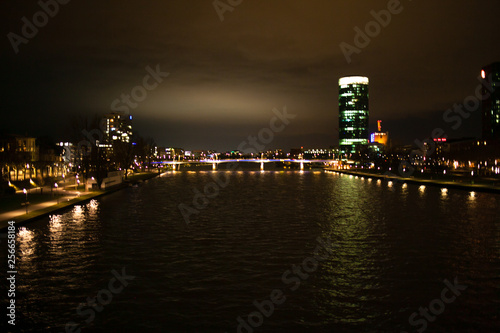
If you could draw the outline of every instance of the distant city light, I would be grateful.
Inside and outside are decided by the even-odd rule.
[[[361,84],[369,84],[369,80],[367,77],[357,76],[353,76],[349,77],[344,77],[340,79],[339,80],[339,85]]]

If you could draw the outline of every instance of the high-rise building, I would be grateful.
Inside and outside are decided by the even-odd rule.
[[[132,116],[126,114],[122,112],[112,112],[104,116],[105,128],[105,135],[104,142],[99,142],[97,143],[99,147],[105,149],[108,158],[112,157],[113,151],[113,146],[116,141],[127,143],[131,143],[132,137]]]
[[[128,143],[130,142],[132,135],[132,117],[133,116],[118,112],[113,112],[105,115],[106,127],[106,140],[109,145],[114,141],[117,140]]]
[[[496,62],[483,68],[481,72],[481,75],[485,82],[482,88],[482,131],[483,139],[500,139],[500,62]]]
[[[356,153],[360,151],[361,146],[369,143],[369,134],[368,130],[369,118],[369,81],[368,77],[354,76],[340,78],[339,83],[339,144],[340,152],[344,154]]]

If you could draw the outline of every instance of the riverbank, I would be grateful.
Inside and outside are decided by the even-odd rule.
[[[0,216],[7,216],[11,213],[10,215],[15,215],[8,218],[1,218],[0,223],[0,230],[2,231],[8,227],[8,221],[15,221],[17,226],[22,226],[36,219],[50,215],[67,209],[77,204],[82,204],[94,199],[120,190],[129,186],[158,176],[158,173],[141,173],[130,177],[126,181],[118,185],[112,187],[106,190],[93,191],[73,198],[60,198],[56,200],[53,199],[49,201],[43,202],[33,206],[34,207],[38,207],[27,213],[20,212],[16,215],[16,211],[21,211],[22,209],[2,214]]]
[[[472,184],[460,183],[456,181],[448,181],[432,179],[419,178],[411,177],[407,178],[391,174],[388,175],[365,172],[357,170],[341,170],[329,168],[326,168],[325,171],[330,172],[336,172],[342,174],[364,177],[369,177],[374,179],[378,179],[390,181],[397,181],[405,183],[439,187],[451,189],[452,188],[469,191],[482,192],[486,192],[500,194],[500,187],[491,185],[479,184]]]

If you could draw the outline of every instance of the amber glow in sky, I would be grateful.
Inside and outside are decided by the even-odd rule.
[[[70,135],[69,120],[72,115],[89,115],[110,112],[113,101],[142,84],[148,67],[160,69],[170,74],[129,111],[134,117],[134,129],[156,139],[157,144],[192,149],[232,150],[248,136],[268,125],[273,109],[285,106],[298,117],[267,147],[327,147],[338,144],[338,78],[347,75],[362,75],[370,78],[370,129],[376,131],[376,121],[382,118],[384,127],[397,143],[409,143],[418,138],[423,140],[435,127],[450,128],[441,118],[445,111],[475,92],[482,66],[500,60],[497,16],[500,11],[499,1],[442,0],[401,1],[399,12],[348,62],[340,47],[342,43],[354,44],[356,26],[363,30],[374,18],[372,13],[387,9],[389,1],[288,0],[256,1],[246,0],[226,13],[222,22],[211,0],[181,1],[74,1],[59,6],[58,12],[25,44],[20,44],[16,55],[7,35],[12,32],[21,35],[24,16],[30,20],[41,9],[37,2],[4,1],[1,5],[3,39],[1,56],[2,72],[2,113],[1,130],[32,135],[50,135],[56,140]],[[451,137],[480,135],[480,117],[475,112],[458,131],[450,131]]]

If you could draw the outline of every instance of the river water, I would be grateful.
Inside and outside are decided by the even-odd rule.
[[[136,187],[131,187],[29,224],[17,233],[16,330],[28,332],[46,331],[149,332],[417,332],[500,332],[500,195],[394,183],[319,171],[222,171],[172,171]],[[3,240],[0,254],[6,259],[6,246]],[[6,285],[2,284],[2,295],[7,295]],[[11,330],[4,319],[1,325]],[[5,269],[0,276],[5,281]]]

